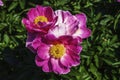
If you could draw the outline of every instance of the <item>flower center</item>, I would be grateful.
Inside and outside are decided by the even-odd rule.
[[[57,59],[62,57],[64,54],[66,50],[64,46],[65,45],[60,44],[56,44],[56,45],[51,46],[49,52],[52,57],[57,58]]]
[[[34,23],[37,24],[39,23],[37,22],[48,22],[47,18],[44,16],[38,16],[34,19]]]

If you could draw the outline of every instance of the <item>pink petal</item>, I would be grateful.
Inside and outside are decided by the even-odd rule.
[[[50,59],[48,59],[46,63],[42,66],[42,70],[45,72],[52,72],[52,65]]]
[[[75,53],[78,52],[80,52],[78,48],[78,51],[77,49],[73,50],[72,48],[74,47],[71,47],[71,49],[67,49],[67,51],[65,55],[60,59],[60,61],[63,65],[67,67],[76,66],[80,64],[80,60],[79,53]],[[81,49],[81,48],[80,47],[80,49]]]
[[[31,8],[28,12],[27,15],[29,20],[32,22],[34,21],[35,17],[36,17],[38,16],[33,13],[37,11],[36,10],[35,8]]]
[[[42,6],[37,5],[36,7],[39,14],[39,15],[44,16],[44,7]]]
[[[45,64],[47,64],[48,60],[44,60],[42,59],[37,56],[35,58],[35,62],[38,67],[41,67]]]
[[[79,13],[81,14],[77,14],[74,16],[78,19],[79,23],[79,26],[83,26],[86,25],[87,18],[85,14],[83,13]]]
[[[78,44],[82,43],[82,39],[77,37],[78,38],[74,38],[74,36],[72,40],[68,42],[69,44],[67,45],[74,45],[78,46]]]
[[[46,59],[50,58],[49,51],[49,46],[44,44],[45,43],[41,43],[41,44],[38,49],[37,53],[40,58],[42,59]]]
[[[66,74],[71,70],[69,68],[65,67],[64,68],[60,66],[62,66],[62,64],[59,64],[59,60],[57,59],[51,58],[52,68],[54,73],[55,72],[57,74]]]
[[[26,46],[26,47],[32,51],[34,53],[36,53],[36,50],[32,47],[32,43],[36,36],[36,34],[34,33],[29,33],[28,31],[27,35]]]
[[[82,39],[87,38],[91,35],[91,30],[85,27],[86,28],[80,28],[77,30],[76,31],[73,35],[74,36],[78,36],[82,38]]]
[[[61,36],[58,38],[60,42],[66,45],[77,45],[78,47],[78,44],[82,42],[81,38],[75,38],[69,35],[64,35],[66,36]]]
[[[66,36],[61,36],[59,37],[59,41],[64,44],[71,44],[69,42],[73,40],[73,37],[71,36],[64,35]]]
[[[58,16],[58,19],[55,25],[56,25],[54,28],[49,31],[49,33],[53,34],[57,37],[64,35],[70,35],[68,32],[68,31],[70,27],[69,28],[68,24],[71,26],[73,25],[69,22],[67,23],[69,24],[65,23],[66,19],[67,21],[69,16],[70,18],[71,14],[67,11],[58,10],[54,13],[56,13],[56,16]],[[70,21],[74,24],[75,24],[73,20]],[[69,19],[69,20],[70,20],[71,19]],[[66,24],[67,24],[67,25],[66,26]]]
[[[33,41],[31,45],[36,51],[37,49],[41,44],[41,36],[37,36]]]
[[[24,25],[30,25],[30,23],[28,19],[24,18],[23,17],[22,22]]]
[[[66,46],[69,51],[69,53],[74,54],[80,54],[81,50],[82,52],[82,47],[78,45],[68,45]]]
[[[54,16],[53,15],[53,11],[51,7],[45,7],[45,9],[43,10],[45,10],[44,14],[47,18],[50,23],[52,21]]]
[[[69,55],[66,53],[60,60],[61,64],[62,64],[67,67],[71,68],[74,62],[70,55]]]
[[[46,34],[46,36],[45,34],[43,38],[42,36],[42,41],[47,44],[53,44],[57,42],[58,42],[56,37],[54,35],[50,34]]]
[[[68,11],[56,10],[55,13],[56,16],[58,16],[58,21],[59,23],[63,23],[66,18],[67,17],[73,15]]]
[[[26,47],[30,44],[32,43],[36,36],[36,35],[37,34],[33,33],[28,32],[27,34]]]
[[[67,35],[67,32],[66,25],[61,23],[61,24],[55,26],[54,29],[50,29],[48,33],[51,34],[55,35],[58,39],[59,36]]]
[[[24,19],[23,17],[22,22],[25,26],[27,30],[27,31],[32,32],[32,28],[33,28],[29,20],[25,18]]]

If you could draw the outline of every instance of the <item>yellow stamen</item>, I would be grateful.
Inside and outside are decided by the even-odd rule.
[[[56,44],[56,45],[51,46],[49,51],[50,55],[54,58],[58,58],[57,59],[62,57],[64,54],[66,50],[64,46],[65,45],[60,44]]]
[[[38,16],[34,19],[34,23],[37,24],[39,23],[37,22],[48,22],[47,18],[44,16]]]

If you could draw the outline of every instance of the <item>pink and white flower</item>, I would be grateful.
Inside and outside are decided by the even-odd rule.
[[[23,18],[22,21],[22,23],[25,25],[28,32],[38,32],[47,33],[48,30],[53,26],[54,26],[54,25],[56,21],[57,17],[55,17],[54,13],[51,7],[45,7],[37,5],[36,8],[32,8],[28,11],[27,16],[27,18]]]
[[[28,13],[27,14],[27,18],[23,18],[21,22],[25,25],[28,32],[26,44],[26,47],[30,49],[32,52],[36,53],[35,62],[38,67],[42,67],[42,70],[45,72],[53,72],[57,74],[67,74],[72,66],[76,66],[80,64],[80,52],[82,51],[82,47],[78,44],[82,42],[82,39],[88,38],[90,36],[91,32],[91,30],[86,27],[86,23],[87,19],[85,14],[83,13],[72,15],[69,11],[65,11],[59,10],[55,11],[55,14],[53,11],[50,7],[35,6],[37,7],[35,8],[30,9]]]
[[[68,11],[57,10],[56,12],[55,10],[55,15],[58,16],[58,19],[55,25],[55,28],[54,26],[51,30],[50,28],[49,34],[53,34],[57,37],[65,35],[70,35],[70,36],[82,38],[82,39],[87,38],[91,35],[91,30],[86,27],[86,23],[87,19],[85,14],[83,13],[78,14],[74,15],[73,15]]]
[[[0,6],[3,6],[4,5],[2,1],[3,0],[0,0]]]
[[[70,36],[62,36],[58,38],[54,38],[56,37],[53,35],[49,35],[45,36],[41,38],[39,36],[33,41],[32,46],[32,47],[36,49],[37,47],[37,55],[35,59],[36,64],[38,67],[42,67],[42,70],[45,72],[53,72],[57,74],[66,74],[71,70],[69,69],[73,66],[76,66],[80,64],[80,57],[79,55],[82,49],[83,48],[79,45],[79,41],[76,37],[75,39]]]

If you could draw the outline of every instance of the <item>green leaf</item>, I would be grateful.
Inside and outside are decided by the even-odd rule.
[[[105,18],[101,20],[100,24],[103,25],[107,25],[110,20],[111,22],[114,18],[113,17],[109,15],[106,15],[104,16]]]
[[[10,5],[8,9],[9,13],[12,9],[16,8],[17,4],[18,6],[18,2],[13,1],[11,5]]]
[[[114,29],[116,29],[117,25],[118,22],[119,24],[120,18],[120,13],[115,19],[114,25]]]
[[[114,66],[119,65],[120,67],[120,61],[112,64]]]
[[[112,65],[113,64],[113,60],[112,62],[109,58],[109,61],[107,58],[103,58],[101,59],[107,63],[107,64]]]
[[[0,23],[0,31],[5,28],[6,25],[7,27],[7,24],[5,23]]]
[[[7,45],[9,42],[9,36],[6,34],[4,34],[4,41]]]
[[[110,42],[112,45],[117,39],[117,35],[116,35],[114,36],[113,36],[111,41]]]
[[[95,21],[99,20],[101,18],[102,14],[100,13],[98,13],[94,19],[93,17],[94,21]]]
[[[95,63],[96,67],[99,67],[99,60],[98,55],[95,55],[94,58]]]
[[[23,0],[19,0],[19,2],[21,9],[24,9],[25,7],[25,2],[27,1]]]

